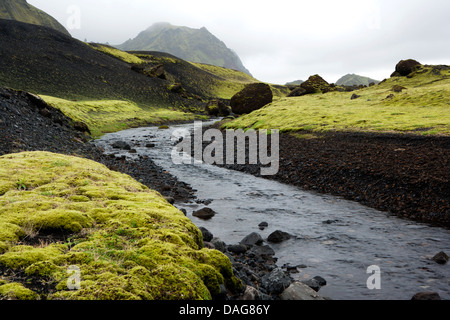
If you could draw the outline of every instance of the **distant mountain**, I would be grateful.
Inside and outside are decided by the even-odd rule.
[[[348,74],[340,78],[336,83],[336,85],[343,86],[357,86],[362,85],[369,86],[370,83],[374,83],[377,84],[381,81],[376,80],[366,77],[353,74]]]
[[[301,80],[297,80],[295,81],[294,81],[286,83],[287,86],[292,85],[300,85],[304,82],[306,81]]]
[[[46,13],[29,4],[28,4],[26,0],[1,0],[0,5],[0,19],[13,20],[21,22],[43,26],[52,28],[65,34],[70,36],[70,34],[65,27],[61,25],[58,21]]]
[[[223,67],[230,69],[241,71],[251,76],[249,71],[244,66],[237,54],[226,46],[225,43],[218,39],[205,28],[197,29],[193,29],[188,27],[174,26],[168,23],[157,23],[141,33],[135,38],[131,39],[120,45],[116,46],[118,49],[126,51],[154,51],[165,52],[187,61],[208,64]]]

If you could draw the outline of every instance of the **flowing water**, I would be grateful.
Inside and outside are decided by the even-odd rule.
[[[195,202],[174,204],[179,208],[187,209],[188,216],[198,227],[203,226],[227,244],[236,244],[251,232],[258,232],[265,240],[272,231],[281,230],[294,236],[290,239],[280,244],[268,244],[275,250],[279,265],[301,266],[298,273],[292,276],[298,280],[305,280],[319,275],[327,280],[327,285],[320,290],[320,295],[339,300],[409,300],[417,292],[429,291],[438,292],[442,299],[450,299],[450,264],[440,265],[430,259],[442,250],[450,255],[450,231],[397,218],[354,202],[331,196],[318,194],[292,186],[234,171],[205,164],[199,165],[174,165],[170,156],[175,142],[171,140],[173,130],[179,128],[193,129],[193,124],[174,126],[167,130],[160,130],[156,127],[140,128],[109,134],[96,141],[108,153],[125,154],[130,157],[137,156],[121,151],[113,150],[111,144],[118,140],[128,142],[138,151],[137,155],[147,155],[157,164],[194,188],[199,199],[207,200],[208,206],[218,213],[210,221],[204,221],[192,216],[192,212],[206,206]],[[380,289],[369,290],[367,284],[369,278],[374,275],[366,270],[373,265],[380,267]],[[270,225],[264,230],[260,230],[258,224],[264,221]],[[156,143],[156,148],[145,148],[146,143]]]

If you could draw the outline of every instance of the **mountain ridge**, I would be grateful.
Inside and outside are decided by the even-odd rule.
[[[209,64],[234,70],[241,71],[251,76],[250,71],[245,67],[237,54],[232,50],[226,46],[226,44],[215,36],[204,27],[197,29],[181,26],[176,26],[166,22],[160,22],[154,24],[145,30],[139,33],[136,37],[114,47],[124,51],[151,51],[166,52],[184,60],[192,62]]]

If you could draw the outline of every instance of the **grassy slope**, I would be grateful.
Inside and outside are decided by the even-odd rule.
[[[126,175],[111,171],[95,162],[79,158],[43,152],[28,152],[0,157],[0,270],[0,298],[39,299],[157,299],[210,299],[212,294],[220,293],[220,284],[225,283],[230,290],[240,283],[233,277],[230,260],[216,250],[203,249],[202,235],[192,222],[158,194]],[[81,289],[76,291],[69,291],[67,285],[67,268],[71,265],[77,265],[81,271]],[[38,292],[46,286],[51,289]]]
[[[435,75],[431,72],[431,68],[426,68],[424,73],[417,74],[411,78],[401,77],[391,78],[381,84],[351,93],[335,92],[290,98],[283,98],[262,109],[240,118],[224,125],[228,128],[279,129],[283,131],[319,131],[335,130],[344,131],[409,132],[425,134],[450,134],[450,70],[442,71],[442,75]],[[408,88],[400,93],[395,93],[391,90],[395,84]],[[353,100],[349,99],[353,93],[360,95],[358,99]],[[393,99],[385,99],[389,94],[394,94]]]

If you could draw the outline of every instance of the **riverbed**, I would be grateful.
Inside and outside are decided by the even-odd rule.
[[[327,285],[320,290],[320,295],[337,300],[409,300],[417,292],[429,291],[438,292],[442,299],[450,299],[450,270],[448,265],[439,265],[430,258],[442,251],[450,253],[450,231],[445,229],[398,218],[387,213],[366,207],[358,203],[327,195],[319,194],[293,186],[206,164],[174,164],[171,157],[174,142],[171,138],[173,131],[182,128],[193,130],[193,124],[172,126],[165,130],[154,127],[136,128],[106,135],[96,141],[96,145],[102,146],[107,154],[115,153],[129,157],[147,156],[164,169],[196,190],[197,198],[202,200],[175,204],[178,208],[185,209],[189,218],[199,227],[203,226],[227,244],[236,244],[251,232],[258,232],[265,240],[273,231],[280,230],[292,235],[291,239],[279,244],[268,243],[275,251],[279,266],[286,264],[298,267],[299,273],[291,275],[298,280],[306,280],[318,275],[327,280]],[[379,280],[380,289],[369,290],[367,280],[374,274],[366,272],[370,266],[377,266],[381,272]],[[192,216],[192,212],[207,206],[218,213],[211,219],[206,221]],[[112,144],[117,141],[126,141],[137,153],[112,148]],[[262,222],[268,222],[268,227],[261,231],[258,226]]]

